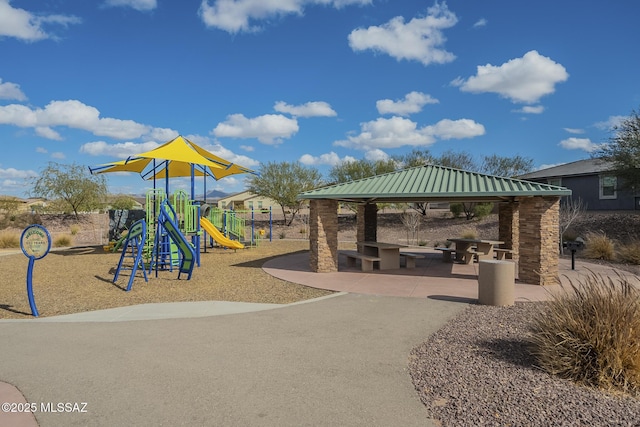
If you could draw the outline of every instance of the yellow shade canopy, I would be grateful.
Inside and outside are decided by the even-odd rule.
[[[205,176],[212,176],[217,180],[230,175],[255,172],[250,169],[240,166],[211,153],[182,136],[178,137],[152,150],[131,156],[127,159],[101,165],[90,169],[92,173],[98,174],[116,172],[133,172],[141,174],[143,178],[148,180],[162,178]]]

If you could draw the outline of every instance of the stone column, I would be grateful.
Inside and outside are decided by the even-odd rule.
[[[508,203],[502,203],[498,205],[499,223],[499,240],[504,242],[504,248],[515,250],[513,258],[517,263],[518,257],[519,239],[520,235],[519,230],[519,224],[520,206],[518,202],[510,202]]]
[[[377,204],[366,204],[357,206],[357,230],[356,241],[377,241]]]
[[[310,214],[309,218],[310,230],[310,267],[313,272],[334,272],[338,271],[338,202],[334,200],[314,199],[310,201]]]
[[[535,197],[522,199],[520,203],[519,222],[519,280],[525,283],[543,285],[557,284],[559,280],[558,264],[559,232],[559,197]]]

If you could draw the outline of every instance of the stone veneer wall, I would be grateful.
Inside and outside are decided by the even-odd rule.
[[[321,200],[310,200],[310,216],[309,220],[310,228],[310,267],[313,272],[334,272],[338,271],[338,202],[334,200]]]
[[[356,239],[358,242],[367,241],[377,241],[377,204],[366,204],[357,206],[357,224]]]
[[[517,263],[519,254],[519,239],[520,235],[519,230],[519,212],[520,206],[518,202],[511,202],[507,203],[502,203],[498,205],[499,223],[499,240],[504,242],[503,247],[509,249],[514,249],[513,260]]]
[[[525,283],[543,285],[557,284],[559,280],[558,264],[559,250],[559,197],[533,197],[520,200],[519,217],[520,242],[519,249],[519,280]]]

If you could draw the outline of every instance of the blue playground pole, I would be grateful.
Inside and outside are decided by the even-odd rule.
[[[270,242],[272,242],[273,236],[272,219],[272,206],[270,206],[269,211],[269,218],[270,234],[269,232],[270,238]]]
[[[20,239],[20,245],[23,252],[29,259],[26,281],[27,293],[32,315],[37,318],[39,314],[36,306],[33,291],[32,277],[35,260],[40,259],[47,255],[51,247],[51,236],[46,228],[38,224],[33,224],[24,229]]]

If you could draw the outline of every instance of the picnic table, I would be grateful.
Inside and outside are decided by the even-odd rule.
[[[455,244],[455,251],[457,260],[465,262],[466,264],[470,264],[476,255],[480,261],[480,259],[493,259],[494,255],[494,247],[505,243],[502,241],[483,239],[459,238],[450,238],[449,241]]]
[[[393,269],[400,269],[400,249],[407,247],[406,245],[369,241],[365,241],[363,242],[357,242],[358,252],[368,255],[380,258],[379,264],[380,270]]]

